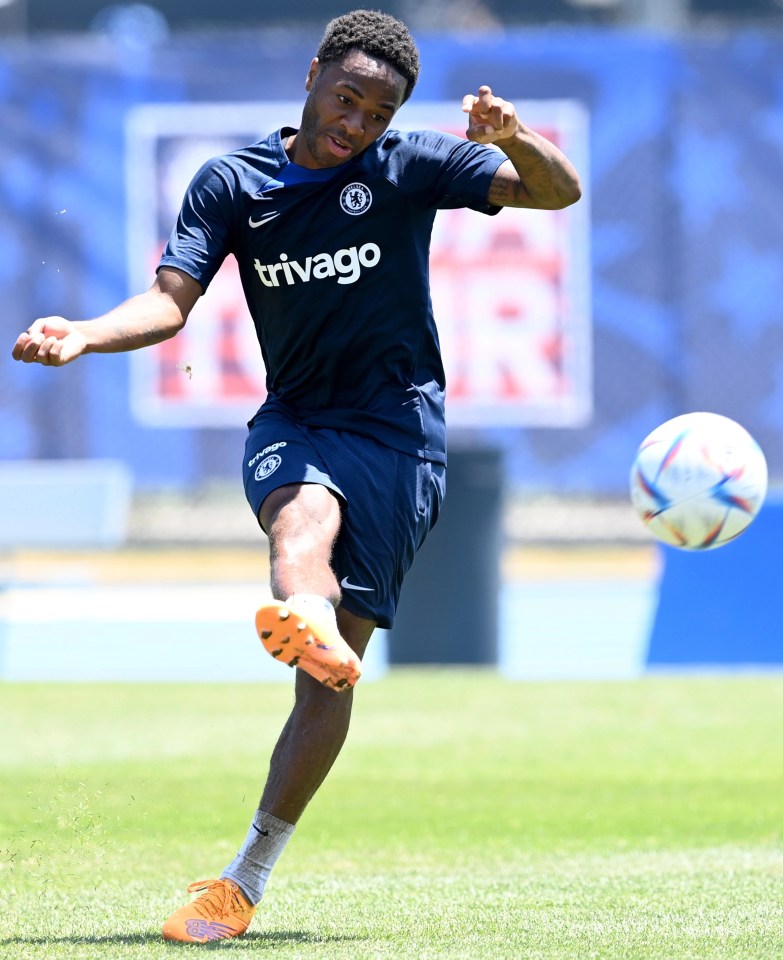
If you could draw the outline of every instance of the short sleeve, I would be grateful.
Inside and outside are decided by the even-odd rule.
[[[421,131],[407,134],[398,134],[399,140],[394,145],[397,161],[391,165],[396,168],[400,188],[417,193],[427,205],[439,209],[466,207],[489,214],[496,213],[500,208],[488,203],[490,185],[497,170],[507,158],[500,150],[446,133],[431,131]]]
[[[157,269],[166,266],[175,267],[190,275],[206,290],[225,258],[230,252],[235,219],[234,211],[238,192],[236,176],[224,159],[207,161],[196,174],[188,187],[178,217]]]

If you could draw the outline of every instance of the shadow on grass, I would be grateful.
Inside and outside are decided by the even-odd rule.
[[[172,941],[164,941],[160,933],[122,934],[102,936],[41,936],[0,938],[0,947],[13,945],[20,946],[69,944],[114,945],[144,945],[154,943],[163,943],[172,948],[189,947],[194,945]],[[320,944],[355,941],[362,938],[347,935],[317,935],[301,931],[276,931],[274,932],[250,932],[240,937],[197,944],[202,948],[211,948],[232,947],[251,942],[257,947],[269,946],[273,947],[292,942],[306,944]]]

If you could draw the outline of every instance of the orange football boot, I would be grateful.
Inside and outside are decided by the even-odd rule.
[[[194,882],[187,887],[189,893],[203,891],[199,897],[174,912],[164,924],[162,929],[163,939],[189,943],[204,943],[239,936],[245,932],[255,912],[255,907],[248,902],[235,881],[225,878]]]
[[[306,619],[298,615],[293,608],[280,601],[270,601],[257,611],[255,620],[257,632],[265,649],[274,657],[292,667],[299,667],[324,685],[339,692],[353,687],[361,676],[361,660],[340,635],[333,623],[310,616]]]

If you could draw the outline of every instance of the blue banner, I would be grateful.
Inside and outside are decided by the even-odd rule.
[[[726,36],[667,39],[622,32],[531,30],[509,33],[502,39],[421,37],[422,79],[413,101],[453,101],[457,123],[463,94],[486,82],[499,94],[579,103],[589,117],[589,161],[584,172],[590,195],[589,271],[592,311],[592,417],[585,425],[550,427],[476,427],[452,434],[453,445],[496,443],[505,449],[511,485],[519,489],[622,495],[637,444],[657,423],[687,410],[710,410],[730,416],[749,428],[766,452],[773,484],[783,479],[783,344],[778,314],[783,297],[783,239],[778,212],[782,205],[783,87],[780,83],[783,38],[749,31]],[[61,371],[13,363],[9,352],[18,333],[37,317],[58,314],[77,319],[98,315],[135,291],[128,282],[126,116],[143,104],[303,102],[303,77],[313,53],[314,37],[289,34],[246,34],[172,38],[168,47],[128,54],[99,39],[50,40],[0,45],[0,277],[4,293],[3,348],[0,352],[0,459],[104,457],[126,461],[139,488],[187,487],[239,475],[245,423],[230,427],[150,426],[137,420],[130,402],[131,359],[126,355],[88,356]]]

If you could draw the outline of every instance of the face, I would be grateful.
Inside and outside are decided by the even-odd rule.
[[[346,162],[366,148],[383,134],[403,100],[407,81],[389,65],[355,49],[349,53],[342,62],[322,66],[313,59],[306,83],[308,97],[304,107],[300,129],[294,140],[291,159],[300,165],[315,169],[336,166]]]

